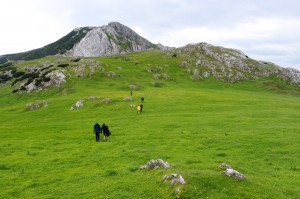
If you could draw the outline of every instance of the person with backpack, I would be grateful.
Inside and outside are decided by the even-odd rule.
[[[140,112],[144,111],[143,110],[143,104],[140,104]]]
[[[96,141],[99,141],[101,132],[102,132],[102,130],[99,124],[98,123],[97,121],[94,126],[94,132],[96,136]]]
[[[103,140],[104,141],[106,141],[111,134],[111,133],[108,127],[104,122],[102,125],[102,130],[104,135]]]

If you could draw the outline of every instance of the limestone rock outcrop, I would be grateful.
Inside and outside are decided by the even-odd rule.
[[[190,79],[195,80],[204,79],[210,77],[215,77],[215,78],[225,82],[235,82],[243,80],[253,80],[265,77],[275,76],[284,81],[290,84],[300,84],[300,71],[292,68],[284,68],[270,62],[258,61],[250,58],[242,52],[238,50],[216,46],[202,42],[204,43],[190,44],[183,47],[170,50],[164,53],[171,57],[179,57],[181,60],[179,66],[185,68],[186,73],[190,74]]]
[[[137,51],[144,50],[152,48],[158,48],[158,46],[150,42],[139,35],[129,28],[117,22],[112,22],[107,25],[99,27],[95,27],[88,31],[86,35],[79,42],[75,44],[73,48],[69,50],[64,54],[68,56],[81,56],[85,57],[104,56],[127,53]]]

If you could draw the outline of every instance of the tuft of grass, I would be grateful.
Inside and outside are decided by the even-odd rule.
[[[0,170],[8,170],[11,169],[7,166],[3,164],[1,165],[0,166]]]

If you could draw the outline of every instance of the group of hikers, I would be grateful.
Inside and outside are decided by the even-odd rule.
[[[108,138],[111,134],[111,133],[108,127],[104,122],[101,127],[97,121],[94,125],[93,133],[94,132],[96,136],[96,141],[99,141],[100,140],[100,136],[102,133],[103,131],[103,141],[109,140],[108,139]],[[143,108],[143,104],[140,104],[137,107],[138,113],[142,112]],[[141,97],[141,102],[143,103],[144,101],[144,97]],[[130,95],[131,93],[131,97],[132,95],[132,91],[131,91]]]
[[[103,131],[103,141],[106,141],[110,135],[111,133],[108,127],[104,122],[101,127],[98,123],[97,121],[94,126],[94,132],[96,136],[96,141],[99,141],[100,139],[100,133],[101,135]]]

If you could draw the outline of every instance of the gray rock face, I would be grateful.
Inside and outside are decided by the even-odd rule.
[[[77,44],[75,44],[73,48],[65,53],[66,56],[82,56],[86,57],[103,56],[119,54],[126,53],[154,48],[159,48],[147,40],[143,38],[129,28],[117,22],[113,22],[101,27],[95,27],[90,30]]]
[[[282,78],[283,79],[287,81],[291,81],[289,82],[296,84],[294,83],[299,83],[300,81],[300,71],[297,70],[292,68],[282,68],[280,72],[280,74]]]
[[[185,68],[186,72],[192,76],[189,77],[193,80],[204,79],[211,76],[226,82],[235,82],[243,80],[260,79],[258,78],[265,77],[275,76],[291,84],[300,84],[300,71],[290,68],[283,68],[270,62],[258,61],[250,58],[242,52],[238,50],[215,46],[205,43],[200,43],[193,45],[188,45],[181,48],[174,49],[164,52],[169,56],[176,57],[180,57],[182,60],[179,66]]]

